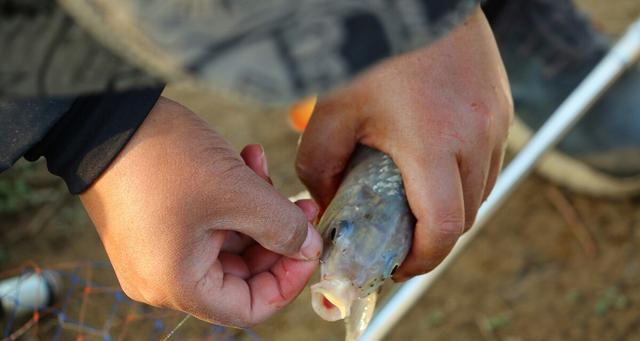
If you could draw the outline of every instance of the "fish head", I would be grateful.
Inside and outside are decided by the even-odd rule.
[[[323,229],[324,248],[321,260],[321,281],[312,287],[312,306],[321,317],[330,320],[342,319],[348,316],[353,302],[378,292],[385,280],[390,278],[403,261],[407,251],[406,245],[410,245],[413,223],[411,214],[397,214],[408,208],[385,199],[365,187],[350,196],[357,196],[355,200],[351,200],[347,203],[339,203],[340,210],[332,211],[331,204],[319,226]],[[389,226],[403,226],[399,230]]]

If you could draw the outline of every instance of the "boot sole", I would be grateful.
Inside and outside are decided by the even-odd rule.
[[[573,157],[553,149],[545,154],[536,165],[536,171],[543,177],[559,185],[576,192],[600,197],[619,198],[633,196],[640,193],[640,176],[620,178],[609,175],[593,168]],[[510,153],[518,153],[533,136],[532,130],[515,116],[507,142],[507,148]]]

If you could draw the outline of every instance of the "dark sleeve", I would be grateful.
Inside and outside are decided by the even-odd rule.
[[[0,102],[0,171],[7,169],[21,156],[32,161],[45,156],[50,172],[63,178],[72,194],[78,194],[86,190],[109,165],[133,135],[155,104],[162,91],[162,86],[121,92],[107,92],[102,94],[82,96],[74,99],[47,99]]]

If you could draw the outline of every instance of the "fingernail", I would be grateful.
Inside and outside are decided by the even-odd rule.
[[[320,257],[322,249],[322,240],[319,234],[313,227],[309,222],[308,227],[307,236],[300,250],[300,253],[303,258],[307,260],[316,260]]]
[[[261,167],[264,174],[268,177],[269,177],[269,173],[267,160],[265,151],[263,147],[261,145],[260,147],[262,152],[261,157]]]

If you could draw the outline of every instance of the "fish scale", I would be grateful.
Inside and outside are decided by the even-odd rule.
[[[379,291],[385,280],[390,277],[407,255],[411,244],[415,219],[409,208],[400,171],[389,156],[372,148],[359,145],[348,165],[346,175],[336,194],[319,223],[318,228],[323,233],[324,247],[321,263],[321,281],[312,286],[312,307],[324,319],[333,321],[341,319],[345,320],[347,340],[355,340],[364,330],[371,319]]]

